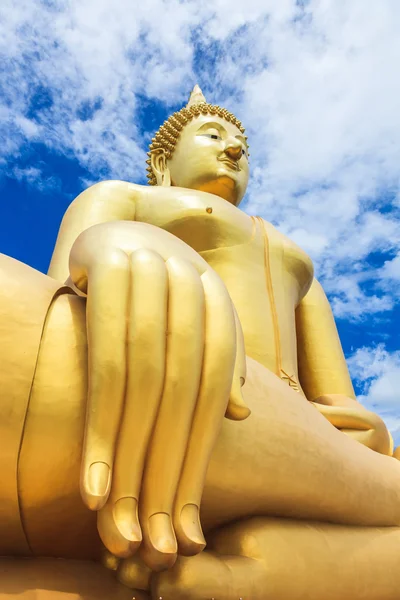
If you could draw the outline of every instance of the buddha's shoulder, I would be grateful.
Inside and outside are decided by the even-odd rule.
[[[136,200],[146,194],[147,186],[136,184],[121,180],[104,180],[93,184],[84,189],[75,199],[70,206],[73,209],[80,206],[94,205],[106,202],[111,204],[128,201],[131,202]]]
[[[102,180],[104,181],[97,182],[85,189],[83,193],[93,192],[97,193],[102,192],[118,192],[130,194],[134,195],[137,194],[143,194],[148,190],[148,186],[134,183],[122,180]]]

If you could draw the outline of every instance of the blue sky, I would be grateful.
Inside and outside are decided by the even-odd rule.
[[[0,251],[46,272],[62,215],[75,195],[96,181],[112,178],[144,183],[146,147],[153,132],[171,111],[181,107],[194,83],[199,82],[209,101],[231,109],[246,125],[251,151],[251,182],[243,209],[271,221],[308,251],[316,264],[317,273],[331,300],[357,392],[365,405],[382,414],[400,445],[400,403],[397,383],[400,379],[400,85],[397,68],[400,63],[400,6],[396,0],[384,0],[366,5],[364,0],[350,0],[344,4],[329,0],[292,1],[248,0],[244,3],[217,0],[201,2],[149,0],[145,3],[104,0],[2,0],[0,11]]]

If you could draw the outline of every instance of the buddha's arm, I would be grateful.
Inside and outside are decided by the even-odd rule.
[[[313,401],[325,395],[342,395],[351,399],[355,400],[355,395],[332,312],[327,298],[319,282],[315,278],[310,289],[299,305],[296,310],[296,323],[298,350],[299,377],[304,391],[308,399]]]
[[[48,272],[49,276],[60,281],[66,281],[69,275],[68,262],[71,248],[76,239],[83,231],[96,224],[113,221],[124,220],[133,221],[135,217],[135,200],[137,196],[139,187],[123,181],[105,181],[92,186],[80,194],[72,203],[67,210],[62,221]]]
[[[332,424],[373,449],[386,454],[392,454],[393,444],[391,437],[380,417],[365,409],[356,399],[331,308],[328,300],[319,282],[315,278],[310,289],[296,309],[296,320],[299,378],[306,396]]]

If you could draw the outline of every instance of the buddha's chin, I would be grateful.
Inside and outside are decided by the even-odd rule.
[[[198,186],[199,191],[202,191],[216,195],[222,198],[235,205],[238,204],[238,189],[237,182],[236,178],[229,176],[224,174],[210,181],[205,182]]]

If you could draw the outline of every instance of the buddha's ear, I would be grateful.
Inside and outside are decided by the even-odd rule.
[[[163,149],[158,149],[151,152],[151,167],[153,171],[157,181],[157,185],[162,186],[171,186],[171,180],[169,168],[168,169],[165,153]]]

